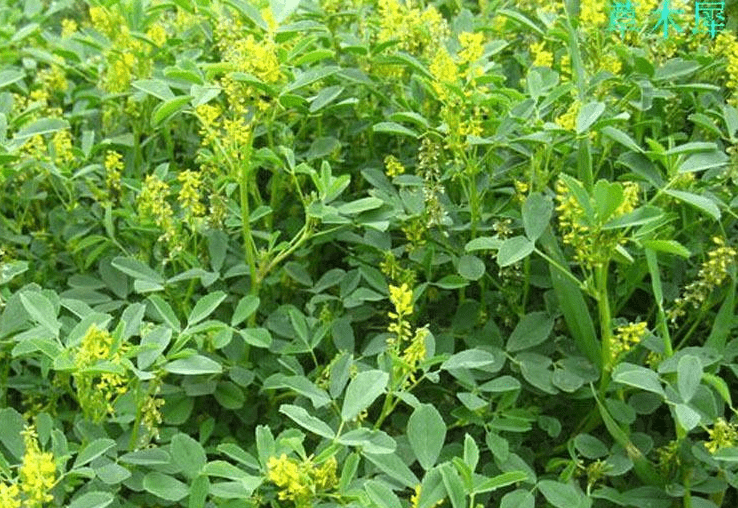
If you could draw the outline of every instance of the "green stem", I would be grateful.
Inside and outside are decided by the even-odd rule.
[[[250,174],[250,163],[248,155],[244,163],[241,167],[241,171],[239,183],[241,212],[244,246],[247,265],[249,266],[251,287],[250,285],[250,294],[254,295],[258,295],[258,288],[256,264],[256,255],[254,242],[250,226],[250,213],[248,199],[248,186]]]
[[[602,361],[603,366],[600,387],[600,394],[603,396],[609,382],[610,374],[612,367],[612,344],[613,338],[611,326],[611,315],[607,283],[609,260],[596,267],[595,274],[595,283],[598,296],[597,300],[600,322]]]

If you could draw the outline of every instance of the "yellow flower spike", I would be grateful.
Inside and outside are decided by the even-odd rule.
[[[404,173],[405,169],[401,162],[396,158],[392,155],[385,156],[384,162],[386,170],[388,176],[392,178],[399,175]]]
[[[481,32],[475,33],[464,32],[459,35],[459,41],[463,49],[459,53],[459,57],[462,63],[473,63],[480,59],[484,52],[484,36]]]
[[[544,40],[539,43],[531,45],[530,49],[531,53],[534,57],[533,66],[547,67],[551,67],[553,60],[553,55],[551,52],[544,50],[545,42]]]
[[[641,342],[647,331],[647,322],[640,322],[638,323],[630,323],[626,325],[620,326],[616,329],[615,338],[611,346],[612,357],[614,361],[620,354],[628,351],[635,345]]]
[[[56,467],[52,453],[40,451],[35,426],[27,426],[22,433],[25,445],[25,451],[22,464],[19,470],[20,489],[25,497],[24,508],[35,508],[40,507],[45,503],[53,500],[53,496],[49,492],[54,486],[56,482]]]
[[[581,103],[579,100],[575,100],[569,107],[565,113],[555,119],[555,123],[562,128],[569,131],[574,131],[576,125],[576,121],[579,111],[581,107]]]
[[[399,287],[391,285],[389,287],[390,295],[390,299],[396,309],[397,315],[404,316],[412,314],[413,310],[412,300],[413,298],[413,291],[404,283]]]
[[[0,482],[0,505],[4,508],[21,508],[20,490],[17,484],[7,484],[4,482]]]
[[[61,27],[61,38],[68,38],[78,30],[78,26],[75,20],[67,18],[62,20]]]
[[[705,443],[705,447],[713,454],[719,449],[727,447],[732,447],[738,445],[738,425],[728,422],[724,418],[720,417],[714,424],[712,429],[707,430],[710,440]]]

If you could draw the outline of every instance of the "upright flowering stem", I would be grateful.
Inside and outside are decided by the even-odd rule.
[[[250,145],[247,150],[247,154],[244,161],[241,166],[241,172],[239,180],[240,198],[242,225],[246,261],[249,267],[251,284],[250,288],[250,292],[253,296],[258,294],[258,285],[256,265],[256,256],[255,247],[252,234],[250,227],[250,211],[248,201],[248,184],[251,177],[251,163],[250,159],[251,147]]]
[[[613,361],[612,356],[612,346],[613,336],[611,326],[611,314],[607,284],[608,266],[610,262],[603,262],[598,265],[595,270],[595,278],[600,324],[602,363],[602,374],[600,388],[600,393],[603,394],[606,389],[608,384]]]

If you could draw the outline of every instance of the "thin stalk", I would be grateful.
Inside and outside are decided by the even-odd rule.
[[[598,266],[595,271],[595,283],[598,296],[597,300],[600,322],[602,361],[603,366],[600,387],[600,394],[603,396],[609,382],[610,374],[612,367],[612,344],[613,338],[611,326],[611,314],[607,284],[609,260]]]
[[[250,168],[250,164],[249,157],[246,157],[246,161],[241,167],[241,171],[239,183],[241,212],[242,226],[245,254],[248,267],[249,265],[251,287],[250,285],[250,294],[256,296],[258,293],[258,288],[256,264],[256,255],[254,242],[250,226],[250,213],[248,199],[248,187]]]

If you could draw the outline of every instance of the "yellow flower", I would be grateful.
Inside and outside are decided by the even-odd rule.
[[[712,453],[714,453],[719,449],[727,447],[733,447],[738,445],[738,428],[735,424],[727,422],[724,418],[721,417],[714,423],[713,428],[707,431],[710,438],[708,442],[705,443],[705,447]]]
[[[459,57],[462,63],[471,63],[475,62],[481,58],[484,52],[484,36],[481,32],[475,33],[464,32],[459,35],[459,39],[462,49],[459,53]]]
[[[638,323],[630,323],[626,325],[620,326],[616,329],[615,338],[611,347],[612,358],[615,360],[622,353],[629,351],[633,345],[638,344],[642,340],[646,333],[647,329],[647,322],[640,322]]]
[[[147,29],[146,34],[154,43],[157,47],[161,47],[166,43],[167,39],[167,32],[164,26],[161,23],[157,22]]]
[[[542,41],[539,43],[531,45],[531,54],[536,55],[532,66],[549,67],[553,64],[553,54],[550,52],[543,49],[545,45],[545,41]]]
[[[576,120],[581,106],[581,102],[579,100],[575,100],[569,107],[565,114],[560,116],[555,119],[555,123],[564,129],[570,131],[574,131],[576,124]]]
[[[100,329],[94,324],[90,326],[77,349],[75,356],[76,373],[73,375],[79,403],[86,417],[90,418],[94,422],[100,422],[106,415],[114,413],[112,403],[114,398],[126,392],[127,378],[119,374],[111,373],[96,374],[84,371],[102,360],[107,360],[119,365],[123,355],[127,349],[127,345],[121,345],[113,352],[114,340],[109,331]]]
[[[121,176],[121,172],[124,168],[124,165],[121,154],[115,151],[107,151],[104,164],[106,171],[106,185],[110,192],[120,192],[121,187],[120,182]]]
[[[4,482],[0,482],[0,505],[4,508],[21,508],[20,494],[20,490],[17,484],[7,484]]]
[[[401,162],[396,158],[392,155],[385,156],[384,162],[386,170],[388,176],[392,178],[399,175],[404,173],[405,169]]]
[[[719,287],[730,275],[730,269],[735,263],[738,256],[738,250],[726,245],[722,238],[715,236],[712,241],[718,246],[708,253],[708,260],[703,263],[699,271],[697,280],[687,286],[682,297],[676,298],[674,307],[668,311],[672,323],[685,314],[684,307],[690,304],[696,309],[705,301],[715,288]]]
[[[403,284],[399,287],[391,285],[389,286],[390,300],[395,307],[397,314],[390,312],[389,314],[391,318],[395,318],[399,316],[404,316],[412,314],[413,310],[412,300],[413,298],[413,291],[405,284]]]
[[[61,27],[61,38],[68,38],[78,30],[78,26],[75,20],[67,18],[62,20]]]
[[[613,216],[619,216],[633,211],[637,206],[639,202],[639,186],[636,182],[628,181],[623,183],[623,189],[624,197],[623,201],[615,211]]]
[[[413,337],[403,353],[401,359],[403,363],[403,373],[409,373],[406,385],[412,384],[416,382],[414,371],[417,370],[418,364],[425,360],[426,352],[425,339],[430,333],[427,328],[423,327],[417,329]]]
[[[178,176],[178,180],[183,184],[178,196],[178,199],[182,207],[188,209],[188,219],[195,217],[200,217],[204,215],[205,211],[205,207],[200,201],[200,191],[202,184],[201,176],[199,172],[188,170],[184,170]]]
[[[62,130],[55,133],[52,139],[52,145],[54,152],[54,160],[56,165],[62,165],[70,162],[74,160],[74,154],[72,150],[72,139],[69,130]]]
[[[459,71],[456,64],[444,46],[441,46],[436,53],[430,65],[430,72],[434,79],[432,84],[434,89],[440,100],[445,100],[449,98],[449,93],[446,84],[456,84],[459,78]]]
[[[599,0],[581,0],[579,17],[582,27],[591,28],[597,27],[605,23],[606,19],[603,7],[604,3]]]
[[[622,64],[617,56],[612,54],[608,54],[602,56],[600,67],[604,70],[611,72],[613,74],[618,74],[622,68]]]
[[[281,500],[292,500],[297,508],[307,508],[312,506],[312,498],[320,491],[331,490],[338,482],[336,475],[337,463],[335,457],[328,458],[321,466],[314,465],[310,457],[300,462],[283,454],[279,458],[271,457],[267,464],[267,478],[281,489],[277,496]]]
[[[152,218],[158,227],[165,232],[160,240],[173,240],[176,232],[173,217],[173,211],[170,204],[166,200],[169,193],[169,186],[155,175],[151,174],[146,177],[142,191],[138,198],[138,210],[139,216],[143,217]]]
[[[30,508],[40,507],[45,503],[53,500],[53,496],[49,492],[55,484],[56,468],[52,452],[41,452],[37,441],[37,437],[34,426],[29,426],[23,432],[25,451],[22,464],[19,470],[20,489],[26,496],[25,507]]]

